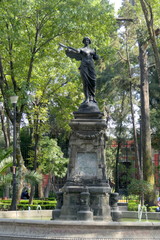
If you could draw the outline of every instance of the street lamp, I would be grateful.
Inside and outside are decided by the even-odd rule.
[[[16,105],[18,100],[18,96],[12,96],[11,95],[10,100],[13,105],[14,112],[13,121],[13,193],[12,197],[11,210],[16,210],[17,205],[16,202],[17,192],[17,188],[16,183],[17,185],[16,176],[16,145],[17,141],[16,136]]]

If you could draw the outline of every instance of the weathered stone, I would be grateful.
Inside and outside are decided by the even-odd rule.
[[[69,145],[70,149],[69,156],[70,160],[69,162],[67,179],[66,183],[62,189],[63,195],[63,206],[62,206],[59,218],[63,220],[74,220],[78,219],[83,220],[93,219],[94,220],[107,221],[111,220],[110,212],[109,199],[109,195],[111,190],[106,176],[105,155],[104,151],[105,149],[105,134],[106,124],[104,119],[102,119],[103,114],[100,112],[98,107],[96,103],[92,103],[90,102],[87,106],[84,104],[80,107],[78,111],[74,113],[75,118],[70,123],[72,130]],[[83,201],[87,203],[84,206],[82,203]]]
[[[89,221],[93,220],[93,212],[89,211],[78,211],[77,214],[77,220],[85,221]]]
[[[121,222],[123,223],[116,222],[112,222],[80,221],[45,221],[9,219],[0,219],[0,240],[43,240],[47,239],[54,240],[62,240],[66,239],[71,240],[109,240],[113,239],[122,240],[151,240],[160,239],[160,223],[138,222]]]
[[[120,210],[119,212],[118,201],[119,194],[117,193],[110,193],[110,196],[109,203],[111,207],[111,212],[112,220],[114,221],[118,221],[120,218],[122,214]]]

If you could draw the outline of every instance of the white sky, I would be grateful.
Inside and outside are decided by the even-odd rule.
[[[116,11],[120,8],[122,0],[109,0],[109,2],[115,5],[115,11]]]

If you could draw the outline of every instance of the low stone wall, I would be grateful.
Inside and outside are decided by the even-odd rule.
[[[34,219],[38,216],[40,220],[41,218],[40,216],[46,217],[50,219],[52,215],[52,210],[33,210],[29,211],[0,211],[0,240],[38,240],[36,239],[43,240],[47,239],[54,240],[107,240],[145,240],[160,239],[160,222],[138,222],[138,213],[136,212],[123,211],[121,217],[122,218],[137,218],[137,222],[120,222],[86,221],[57,221],[31,220],[30,218]],[[160,213],[148,213],[148,219],[155,219],[160,220]],[[25,218],[25,220],[21,218]]]
[[[38,240],[36,239],[43,240],[47,239],[54,240],[103,240],[138,240],[160,240],[160,223],[138,222],[133,223],[129,222],[99,222],[91,221],[93,222],[83,221],[44,221],[30,220],[8,219],[0,219],[0,240]]]
[[[0,211],[0,218],[18,219],[33,219],[37,217],[40,219],[42,218],[46,218],[51,219],[52,217],[52,210],[28,210],[24,211]],[[121,211],[121,218],[133,218],[138,220],[138,212],[136,211]],[[160,213],[156,212],[147,212],[148,219],[151,220],[160,220]],[[142,219],[146,219],[145,213],[143,213],[142,218]]]
[[[38,217],[40,219],[42,218],[40,217],[51,219],[52,217],[52,210],[26,210],[22,211],[0,211],[0,218],[18,219],[32,219]]]

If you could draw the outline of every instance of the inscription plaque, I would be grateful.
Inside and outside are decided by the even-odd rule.
[[[79,152],[78,154],[77,152],[77,157],[75,166],[75,170],[76,174],[80,175],[81,176],[88,176],[90,177],[97,176],[97,154],[95,152],[91,152],[85,153],[87,152],[83,153],[85,152]]]

